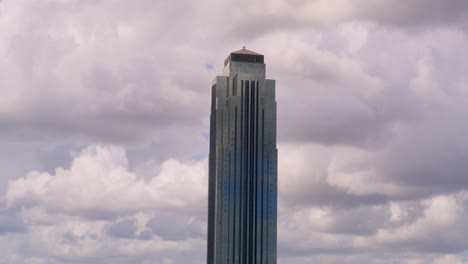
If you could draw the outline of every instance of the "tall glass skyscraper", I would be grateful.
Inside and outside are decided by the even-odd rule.
[[[207,264],[276,264],[277,246],[277,166],[275,81],[266,79],[265,72],[264,56],[244,48],[230,54],[224,62],[223,76],[217,76],[212,85],[212,94],[210,128],[208,228]]]

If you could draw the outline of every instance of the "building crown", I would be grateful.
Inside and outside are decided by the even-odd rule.
[[[240,50],[232,52],[231,53],[226,59],[225,62],[225,66],[231,61],[245,62],[254,63],[264,63],[264,55],[255,52],[250,50],[246,50],[245,46]]]

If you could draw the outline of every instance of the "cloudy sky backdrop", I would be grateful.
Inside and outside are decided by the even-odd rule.
[[[0,264],[53,263],[204,264],[206,252],[207,162],[211,79],[220,74],[225,56],[243,46],[265,55],[268,77],[277,80],[279,169],[279,264],[374,264],[467,264],[468,258],[468,0],[244,0],[230,1],[208,0],[193,1],[115,0],[0,0]]]

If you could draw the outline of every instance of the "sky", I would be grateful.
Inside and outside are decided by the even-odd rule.
[[[210,86],[215,76],[221,75],[224,59],[233,51],[246,48],[265,55],[267,78],[276,80],[278,112],[279,187],[278,244],[278,263],[293,264],[468,264],[468,69],[468,0],[240,0],[236,1],[204,0],[192,1],[126,0],[0,0],[0,234],[0,264],[42,263],[61,264],[100,263],[133,264],[197,264],[206,262],[207,160],[209,132]]]

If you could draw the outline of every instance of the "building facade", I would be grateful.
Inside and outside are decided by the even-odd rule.
[[[212,85],[212,95],[210,125],[209,178],[208,225],[207,264],[276,264],[277,246],[277,165],[275,80],[267,80],[263,55],[244,49],[229,54],[224,64],[223,76],[217,76]]]

